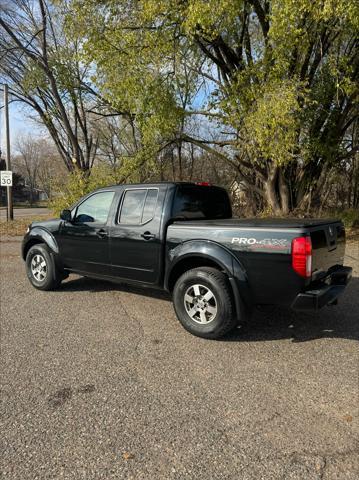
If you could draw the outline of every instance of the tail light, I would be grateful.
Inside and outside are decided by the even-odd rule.
[[[208,182],[196,182],[195,184],[198,186],[210,186],[212,185]]]
[[[297,237],[292,240],[292,266],[295,271],[301,276],[305,278],[310,278],[312,271],[312,245],[311,238],[308,236],[304,237]]]

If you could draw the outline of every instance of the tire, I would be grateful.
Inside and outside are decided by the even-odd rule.
[[[217,339],[222,337],[236,327],[238,322],[234,314],[233,302],[229,282],[227,276],[223,273],[213,268],[207,267],[200,267],[185,272],[177,281],[174,287],[173,294],[173,301],[176,314],[180,322],[186,330],[195,335],[203,338],[212,339]]]
[[[26,272],[30,282],[36,288],[40,290],[55,290],[61,283],[62,279],[52,260],[48,247],[44,243],[40,244],[37,244],[31,247],[28,252],[26,258]]]

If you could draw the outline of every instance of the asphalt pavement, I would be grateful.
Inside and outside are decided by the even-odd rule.
[[[324,309],[318,314],[301,314],[279,309],[255,315],[250,325],[219,341],[199,339],[184,331],[174,314],[171,302],[165,294],[139,290],[72,276],[56,292],[39,292],[27,281],[17,239],[4,239],[0,242],[1,318],[1,473],[5,480],[56,479],[179,479],[203,480],[230,479],[358,480],[359,476],[359,260],[359,243],[349,245],[346,263],[356,267],[355,276],[338,306]]]
[[[39,207],[37,208],[14,208],[13,213],[14,211],[14,219],[37,217],[47,216],[51,214],[51,210],[50,210],[46,208]],[[5,207],[1,207],[0,210],[0,220],[5,220],[7,212]]]

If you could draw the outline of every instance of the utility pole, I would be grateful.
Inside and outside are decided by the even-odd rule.
[[[5,153],[6,167],[9,172],[11,170],[10,147],[10,139],[9,116],[9,108],[8,89],[8,85],[4,83],[4,103],[5,125]],[[7,186],[7,220],[13,220],[13,207],[12,190],[12,186]]]

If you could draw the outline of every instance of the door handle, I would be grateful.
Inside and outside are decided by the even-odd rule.
[[[155,235],[148,231],[145,232],[140,236],[146,240],[150,240],[155,238]]]
[[[108,232],[106,230],[102,229],[96,231],[96,235],[101,238],[104,238],[108,236]]]

